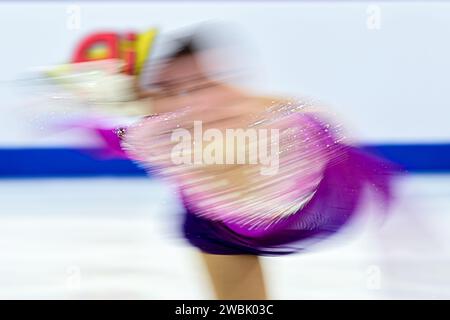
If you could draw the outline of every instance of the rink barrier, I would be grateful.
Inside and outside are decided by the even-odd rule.
[[[127,177],[134,176],[146,176],[145,170],[128,159],[122,159],[104,158],[101,149],[51,148],[0,148],[0,178],[59,177],[121,176]],[[441,173],[450,172],[450,143],[446,144],[400,144],[368,145],[363,148],[397,163],[408,171],[416,173]]]

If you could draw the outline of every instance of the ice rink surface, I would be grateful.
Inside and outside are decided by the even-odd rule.
[[[137,178],[87,178],[83,179],[58,179],[0,180],[0,299],[213,299],[207,276],[195,249],[186,244],[179,233],[180,217],[179,204],[170,189],[153,179]],[[302,253],[283,257],[269,257],[263,259],[271,299],[383,299],[450,298],[450,175],[415,175],[402,179],[397,187],[398,198],[390,217],[381,224],[371,205],[364,205],[363,214],[341,233]]]

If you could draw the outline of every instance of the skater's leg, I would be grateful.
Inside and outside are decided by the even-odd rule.
[[[266,291],[261,264],[258,256],[248,255],[215,255],[202,253],[202,257],[208,270],[216,295],[217,299],[267,299]]]

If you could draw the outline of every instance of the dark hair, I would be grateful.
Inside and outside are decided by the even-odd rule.
[[[173,60],[179,58],[192,55],[200,51],[199,47],[195,40],[191,37],[186,40],[180,41],[180,45],[177,50],[167,57],[169,60]]]
[[[197,26],[195,29],[186,30],[181,33],[157,38],[156,50],[152,49],[150,53],[151,57],[143,71],[141,83],[143,87],[152,86],[155,77],[158,73],[160,69],[180,58],[191,56],[197,58],[197,54],[206,52],[210,50],[220,49],[224,49],[228,50],[229,47],[234,45],[234,39],[230,39],[230,33],[232,37],[236,32],[230,32],[219,24],[212,24],[208,23]],[[199,57],[199,65],[203,65],[203,57]]]
[[[202,41],[195,34],[190,36],[182,38],[175,40],[177,47],[175,51],[167,55],[163,60],[169,61],[173,61],[179,58],[191,56],[202,51],[205,47],[201,45]]]

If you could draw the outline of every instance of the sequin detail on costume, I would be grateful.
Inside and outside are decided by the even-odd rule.
[[[261,163],[240,165],[236,164],[174,164],[172,160],[173,147],[176,143],[170,139],[174,130],[182,128],[192,132],[194,116],[191,109],[187,108],[177,112],[153,116],[128,129],[123,145],[135,160],[150,166],[160,175],[175,183],[180,189],[186,204],[195,215],[214,221],[218,221],[250,230],[264,230],[296,213],[312,199],[323,177],[324,168],[328,163],[339,159],[339,143],[342,139],[337,126],[322,122],[315,113],[305,112],[309,104],[302,102],[281,102],[273,105],[261,114],[253,116],[243,130],[275,129],[279,130],[279,140],[273,141],[267,137],[257,141],[259,145],[265,145],[269,149],[276,148],[279,163],[277,172],[272,175],[261,175]],[[255,155],[250,152],[250,141],[245,141],[246,160]],[[213,124],[205,124],[208,128]]]

